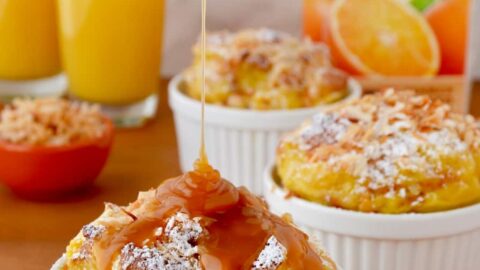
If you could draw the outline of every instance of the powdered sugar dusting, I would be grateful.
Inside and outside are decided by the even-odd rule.
[[[165,244],[165,248],[176,250],[184,256],[192,256],[198,253],[198,247],[191,244],[196,241],[202,232],[203,230],[199,222],[199,218],[195,218],[191,219],[186,214],[178,213],[169,219],[165,227],[165,235],[168,240]]]
[[[146,247],[139,248],[135,247],[133,243],[128,243],[121,251],[121,270],[134,270],[138,269],[144,270],[148,270],[165,269],[165,263],[167,259],[164,256],[160,251],[155,248],[150,248]]]
[[[309,149],[317,146],[323,144],[333,144],[339,141],[346,131],[348,127],[351,123],[348,119],[342,118],[335,114],[317,113],[312,119],[311,125],[307,126],[302,132],[302,140],[303,144],[301,145],[302,149]]]
[[[81,231],[83,236],[87,239],[91,240],[95,240],[101,237],[106,228],[102,225],[86,224],[88,225],[83,226]]]
[[[418,155],[421,144],[420,140],[405,133],[397,133],[387,138],[383,143],[376,141],[365,145],[363,154],[367,161],[368,166],[360,173],[360,182],[370,181],[369,188],[373,189],[377,189],[393,185],[397,176],[399,175],[399,168],[401,165],[397,162],[405,157],[404,162],[408,162],[410,166],[418,167],[426,164]]]
[[[193,269],[191,270],[201,269],[198,260],[191,259],[189,260],[185,259],[174,252],[171,252],[167,250],[161,250],[154,247],[150,248],[146,246],[139,248],[135,247],[133,243],[129,243],[121,250],[121,269],[124,270],[178,270]]]
[[[182,270],[187,269],[198,270],[202,269],[199,260],[198,248],[196,242],[203,231],[198,218],[189,219],[189,216],[183,213],[179,213],[169,218],[166,223],[165,229],[159,234],[161,237],[154,245],[150,246],[137,247],[132,243],[127,244],[122,250],[120,262],[122,270],[156,270],[160,269],[171,270]],[[161,230],[155,230],[158,232]]]
[[[285,247],[279,243],[275,236],[271,236],[268,240],[264,248],[259,255],[256,261],[253,263],[252,270],[273,270],[277,269],[286,258],[287,251]]]
[[[91,256],[91,242],[86,242],[78,251],[73,254],[72,253],[71,260],[74,261],[83,261],[89,259]]]
[[[449,130],[445,128],[443,129],[426,134],[426,138],[429,143],[438,146],[439,150],[446,154],[464,151],[468,148],[467,144],[465,143],[455,134],[449,131]]]
[[[98,224],[88,224],[83,226],[81,230],[81,235],[86,239],[82,243],[80,247],[72,254],[71,259],[73,261],[82,261],[90,259],[92,254],[92,248],[94,241],[99,239],[106,230],[105,226]]]

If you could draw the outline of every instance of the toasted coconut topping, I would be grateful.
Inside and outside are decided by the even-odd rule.
[[[269,29],[260,29],[256,30],[245,30],[237,33],[221,32],[209,33],[207,37],[207,57],[209,57],[205,72],[207,85],[206,102],[235,107],[255,109],[287,109],[314,106],[320,104],[333,102],[347,95],[347,75],[343,72],[332,67],[328,48],[321,44],[313,42],[307,39],[300,40],[288,34],[274,31]],[[195,60],[193,65],[185,73],[188,94],[199,99],[199,90],[198,85],[201,75],[198,63],[200,58],[200,47],[198,43],[194,49]]]
[[[285,247],[279,243],[275,236],[271,236],[268,240],[264,248],[259,255],[256,261],[253,263],[252,270],[274,270],[278,268],[283,262],[286,258],[287,251]]]
[[[203,231],[198,218],[190,219],[188,215],[181,213],[177,213],[176,215],[169,218],[164,229],[157,229],[159,240],[152,246],[137,247],[132,243],[127,244],[122,250],[120,262],[122,270],[153,270],[164,269],[166,270],[201,269],[196,241]]]
[[[403,175],[408,172],[413,174],[419,172],[433,178],[441,178],[444,173],[441,167],[441,163],[437,162],[440,156],[460,154],[471,149],[479,149],[480,133],[472,116],[465,116],[452,112],[449,106],[439,101],[435,101],[425,96],[416,96],[410,91],[395,92],[390,89],[381,94],[366,96],[362,98],[320,113],[315,116],[312,121],[304,125],[299,132],[287,137],[285,141],[292,141],[298,144],[299,149],[307,151],[312,161],[319,161],[326,162],[332,169],[345,170],[358,177],[358,182],[366,184],[355,191],[362,193],[365,188],[373,190],[388,190],[387,196],[397,195],[404,198],[408,195],[407,190],[396,187],[404,181],[409,181]],[[422,200],[418,198],[417,203]]]
[[[105,129],[104,119],[100,113],[98,106],[92,106],[85,103],[71,102],[62,99],[52,98],[46,99],[15,99],[11,104],[6,106],[0,113],[0,139],[11,143],[31,145],[65,145],[76,142],[98,138],[104,133]]]
[[[90,240],[95,240],[101,237],[101,236],[105,230],[106,229],[105,226],[101,225],[88,224],[88,225],[83,226],[81,231],[83,236],[87,239]]]

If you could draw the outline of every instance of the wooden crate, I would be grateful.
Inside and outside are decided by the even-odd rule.
[[[385,78],[375,77],[371,78],[361,77],[356,78],[360,83],[364,89],[364,93],[370,93],[392,87],[399,90],[406,89],[414,90],[420,94],[427,94],[435,98],[438,98],[450,104],[455,111],[464,113],[468,112],[469,102],[469,91],[467,86],[466,88],[466,81],[464,76],[437,76],[435,77],[390,77]]]

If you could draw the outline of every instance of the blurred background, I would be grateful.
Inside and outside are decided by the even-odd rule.
[[[207,26],[208,30],[237,30],[249,27],[268,27],[284,31],[300,37],[304,33],[308,34],[309,29],[308,14],[321,13],[322,5],[329,1],[266,0],[258,1],[253,0],[235,1],[209,0]],[[440,46],[452,52],[446,54],[454,56],[453,61],[469,67],[466,71],[466,80],[470,81],[480,77],[480,12],[477,1],[410,0],[400,0],[415,7],[434,19],[428,19],[433,23],[440,42]],[[184,0],[169,0],[167,7],[163,56],[162,74],[166,76],[174,75],[190,64],[191,60],[191,47],[198,38],[198,28],[200,1]],[[457,82],[457,86],[461,85],[457,90],[463,94],[468,101],[464,101],[462,106],[467,105],[475,115],[480,115],[480,109],[469,105],[480,103],[480,89],[476,85],[472,87]],[[453,69],[453,71],[445,70],[440,71],[440,75],[455,75],[464,74],[464,70]],[[444,87],[448,88],[454,84],[451,80],[444,85],[440,79],[439,93]],[[471,38],[467,40],[468,25],[471,25]],[[467,51],[471,48],[465,59],[461,51]],[[437,9],[433,15],[428,15],[431,9]],[[385,85],[372,85],[372,87],[377,88]],[[321,28],[320,24],[312,27]],[[476,14],[475,18],[469,15]],[[411,86],[407,82],[405,86]],[[467,10],[466,6],[471,7]]]
[[[302,32],[302,11],[303,5],[302,1],[294,0],[263,0],[259,1],[253,0],[233,1],[209,0],[207,4],[208,6],[208,14],[207,27],[209,31],[220,30],[239,30],[244,28],[267,27],[284,31],[300,36]],[[190,64],[191,60],[191,47],[197,41],[198,35],[198,24],[201,15],[198,11],[200,10],[200,1],[190,0],[167,0],[166,27],[165,33],[164,62],[162,70],[164,75],[174,75]]]

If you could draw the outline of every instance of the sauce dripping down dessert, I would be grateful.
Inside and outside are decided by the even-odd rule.
[[[135,202],[126,207],[122,207],[112,204],[107,204],[104,212],[97,220],[83,227],[81,231],[71,242],[67,248],[65,263],[53,269],[113,269],[136,270],[175,269],[206,269],[210,270],[243,269],[271,270],[278,269],[336,269],[335,264],[309,241],[307,235],[295,228],[287,218],[281,218],[269,212],[265,203],[244,188],[237,188],[227,181],[221,178],[220,173],[210,166],[204,149],[204,134],[202,129],[200,156],[194,166],[194,170],[178,177],[167,180],[156,189],[141,193]],[[202,0],[202,42],[205,46],[205,24],[206,0]],[[202,120],[205,113],[202,106]],[[204,106],[204,88],[202,100]],[[205,64],[205,54],[202,62]]]
[[[262,200],[254,196],[244,188],[237,188],[228,182],[220,178],[219,173],[212,169],[208,173],[204,167],[204,172],[194,171],[166,181],[156,189],[141,193],[135,202],[126,207],[107,204],[105,211],[97,220],[83,227],[82,231],[71,242],[67,248],[65,269],[146,269],[307,269],[336,269],[334,263],[308,241],[307,235],[298,230],[287,220],[271,214]]]

